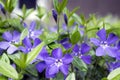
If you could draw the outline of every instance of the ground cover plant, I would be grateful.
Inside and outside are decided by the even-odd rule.
[[[68,0],[61,0],[63,1],[53,0],[54,7],[51,11],[47,11],[44,7],[36,7],[38,14],[36,15],[40,20],[31,21],[29,26],[25,21],[26,19],[34,10],[32,9],[27,10],[25,6],[23,6],[22,11],[22,16],[17,14],[15,18],[11,17],[11,14],[14,9],[16,5],[16,0],[0,0],[0,13],[1,11],[0,20],[0,80],[120,80],[120,20],[111,20],[115,17],[110,18],[109,16],[105,17],[98,17],[94,14],[92,14],[87,18],[81,13],[80,15],[75,13],[80,8],[78,7],[70,11],[67,7]],[[51,26],[50,23],[55,23],[55,26]],[[51,16],[55,20],[51,21]]]

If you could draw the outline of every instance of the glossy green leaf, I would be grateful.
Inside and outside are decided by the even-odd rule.
[[[8,57],[4,52],[0,59],[1,60],[9,64],[10,64],[10,61]]]
[[[45,43],[43,42],[40,44],[30,52],[27,54],[26,63],[27,65],[35,59],[38,55],[42,49]]]
[[[109,80],[120,80],[120,68],[118,68],[116,69],[111,72],[110,73],[107,78]]]
[[[78,57],[74,57],[74,58],[73,62],[72,62],[75,67],[76,67],[81,71],[87,71],[87,69],[88,69],[86,64],[79,58]]]
[[[8,78],[18,79],[19,76],[18,75],[17,70],[16,72],[15,67],[14,69],[11,65],[0,60],[0,73],[4,75],[5,76],[10,77]]]
[[[75,77],[75,73],[73,72],[69,74],[65,80],[76,80]]]
[[[71,42],[72,44],[76,44],[80,39],[81,36],[80,35],[79,31],[75,31],[71,36]]]

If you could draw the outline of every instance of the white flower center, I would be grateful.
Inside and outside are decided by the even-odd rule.
[[[61,59],[56,59],[55,63],[54,63],[57,67],[61,67],[59,66],[63,65],[63,63]]]
[[[109,47],[106,41],[101,41],[100,46],[104,49],[108,47]]]

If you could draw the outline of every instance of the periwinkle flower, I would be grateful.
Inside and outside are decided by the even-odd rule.
[[[10,54],[11,54],[18,50],[18,48],[13,44],[18,44],[19,43],[20,33],[18,31],[14,31],[13,33],[8,32],[4,32],[2,36],[2,37],[5,41],[0,42],[0,48],[4,50],[7,50],[7,53]]]
[[[86,53],[90,51],[90,46],[85,43],[82,43],[80,46],[76,44],[73,49],[73,56],[76,56],[83,60],[86,64],[90,64],[91,62],[91,56],[87,54]]]
[[[60,41],[60,42],[65,49],[68,49],[72,47],[72,45],[69,40],[69,38],[65,38]]]
[[[112,44],[117,43],[115,42],[119,39],[118,38],[115,34],[111,33],[108,35],[108,39],[106,36],[106,32],[104,28],[100,30],[97,32],[97,36],[101,39],[93,38],[91,38],[90,41],[95,45],[99,47],[96,49],[96,55],[98,56],[102,56],[107,54],[112,57],[116,57],[116,55],[115,48],[111,46]]]
[[[116,46],[116,59],[119,60],[120,60],[120,40]]]
[[[117,68],[120,68],[120,61],[115,61],[117,62],[112,62],[109,64],[108,65],[108,69],[110,72]]]
[[[57,22],[57,19],[58,15],[56,11],[56,10],[53,9],[52,12],[53,17],[56,22]]]
[[[37,22],[33,21],[30,23],[30,27],[28,29],[28,33],[29,31],[28,36],[29,38],[34,40],[34,39],[39,37],[40,35],[41,33],[42,35],[42,31],[40,30],[36,30],[36,23]],[[27,24],[24,23],[23,26],[26,27],[27,27]]]
[[[53,50],[52,53],[52,57],[46,57],[46,60],[45,58],[43,64],[39,64],[39,62],[36,67],[37,67],[37,70],[41,72],[41,68],[42,69],[46,66],[46,77],[48,78],[55,77],[56,74],[60,71],[66,76],[67,75],[69,70],[69,66],[73,59],[71,55],[69,54],[64,55],[64,57],[62,57],[62,50],[59,48],[57,48]],[[43,65],[44,67],[42,67]]]
[[[35,39],[33,45],[32,44],[31,40],[27,37],[25,37],[22,42],[24,46],[20,46],[19,49],[20,50],[25,53],[28,53],[38,45],[41,43],[40,39],[38,38]]]
[[[0,2],[0,9],[4,15],[5,13],[6,15],[6,12],[2,4]]]
[[[66,24],[67,26],[68,24],[68,18],[66,14],[64,14],[64,20]]]

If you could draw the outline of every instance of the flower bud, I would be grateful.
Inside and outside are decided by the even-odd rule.
[[[52,13],[53,17],[56,22],[57,22],[57,13],[53,8]]]

